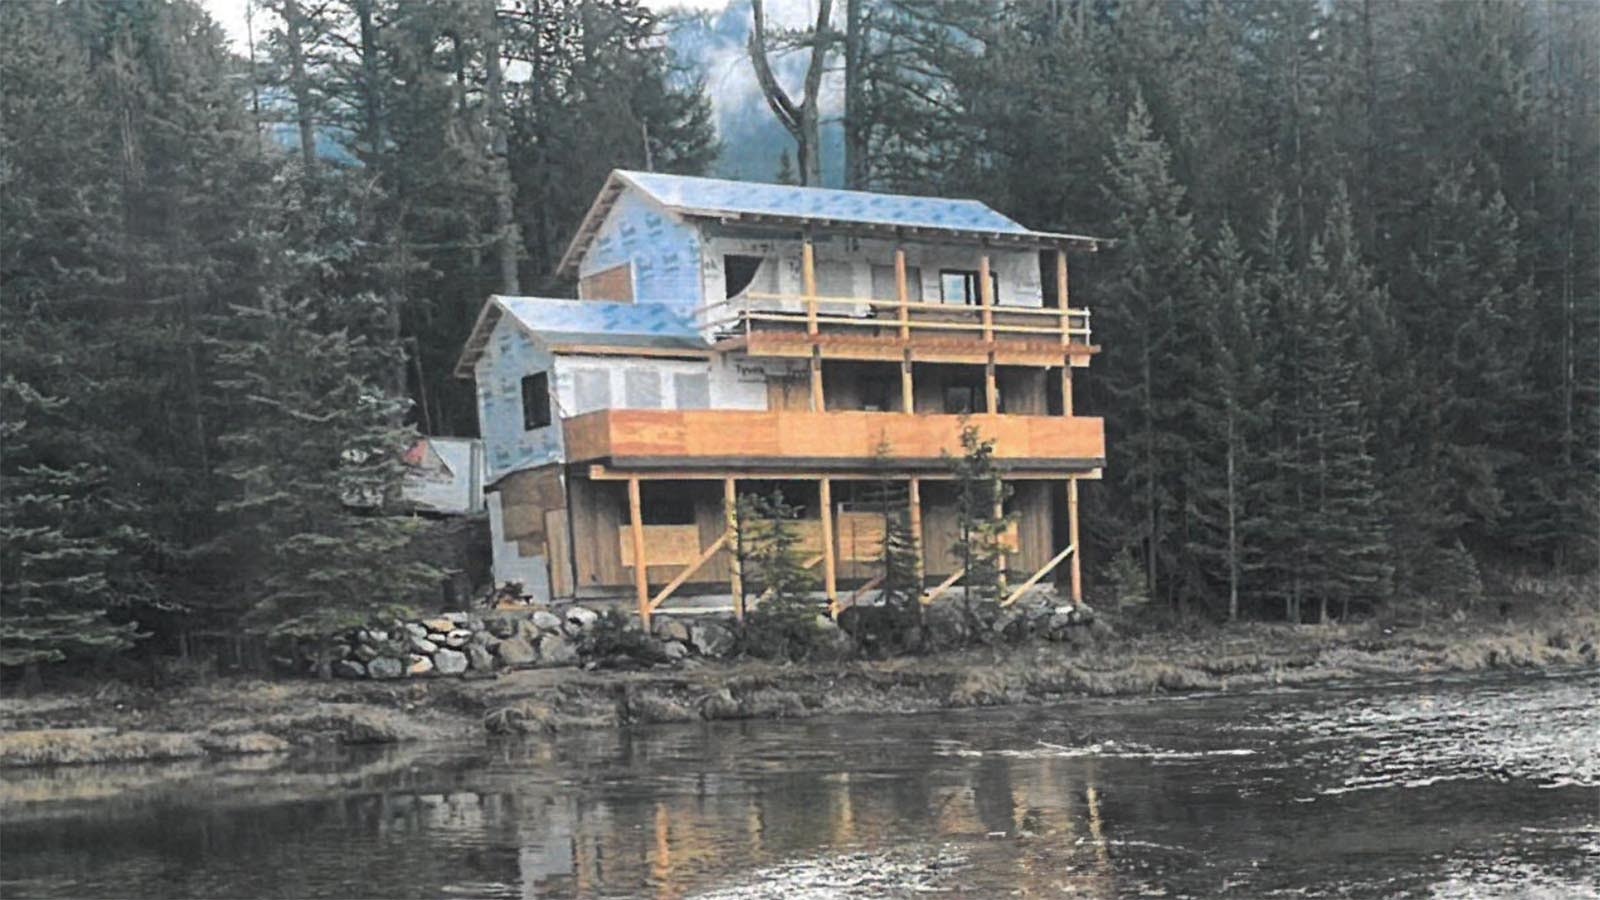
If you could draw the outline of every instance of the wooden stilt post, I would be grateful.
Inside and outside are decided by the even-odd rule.
[[[736,486],[735,479],[727,477],[724,481],[724,499],[726,528],[731,536],[729,545],[730,559],[729,565],[730,575],[730,587],[736,620],[742,622],[745,612],[745,602],[741,566]]]
[[[650,629],[652,613],[648,588],[648,572],[641,504],[641,487],[639,478],[635,476],[628,479],[628,496],[635,582],[641,626],[647,633]]]
[[[806,305],[807,332],[812,338],[810,365],[810,409],[815,412],[825,411],[825,404],[820,349],[815,339],[819,333],[817,288],[814,247],[811,235],[807,232],[802,243],[802,289]]]
[[[1069,541],[1073,549],[1070,559],[1071,593],[1073,605],[1082,606],[1082,589],[1081,568],[1082,550],[1080,542],[1078,504],[1078,479],[1074,477],[1068,480],[1068,519]]]
[[[895,250],[895,272],[898,309],[899,337],[903,345],[903,356],[901,367],[902,411],[908,414],[914,413],[914,394],[912,362],[912,351],[910,347],[909,302],[909,293],[906,257],[903,247]]]
[[[922,590],[925,584],[926,572],[922,526],[922,513],[919,478],[913,477],[909,479],[909,519],[915,558],[915,574],[918,591]]]
[[[1009,555],[1005,552],[1002,534],[1001,550],[997,559],[997,569],[998,583],[1002,596],[1007,592],[1007,582],[1006,573]],[[1003,497],[1004,493],[1004,485],[1002,481],[999,486],[1000,494],[996,499],[993,506],[993,515],[996,521],[1002,521],[1004,517]]]
[[[823,476],[819,481],[819,502],[822,530],[824,577],[824,589],[828,601],[830,617],[838,618],[838,605],[836,575],[836,555],[834,543],[834,528],[831,483],[831,479]]]

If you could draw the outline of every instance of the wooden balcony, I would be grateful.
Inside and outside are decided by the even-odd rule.
[[[700,308],[697,319],[720,348],[742,350],[752,356],[809,358],[815,346],[824,358],[869,361],[900,361],[908,350],[915,361],[957,363],[985,363],[992,355],[998,364],[1053,366],[1085,366],[1097,349],[1091,342],[1090,311],[1079,308],[1055,309],[988,304],[968,305],[848,297],[775,294],[750,292]]]
[[[881,468],[876,460],[879,447],[886,444],[893,472],[939,472],[946,468],[944,454],[959,455],[962,423],[974,424],[985,439],[995,440],[995,456],[1016,474],[1054,475],[1083,472],[1103,466],[1105,451],[1103,420],[1091,417],[988,415],[959,416],[847,411],[825,412],[714,410],[605,410],[564,419],[566,457],[569,462],[604,462],[619,470],[782,471],[833,473],[868,473]]]

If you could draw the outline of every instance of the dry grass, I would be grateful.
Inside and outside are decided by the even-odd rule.
[[[196,735],[170,732],[117,732],[109,728],[72,728],[17,731],[0,734],[0,767],[54,765],[176,759],[204,756],[207,752]]]

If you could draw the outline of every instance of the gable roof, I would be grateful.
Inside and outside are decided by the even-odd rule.
[[[550,349],[569,347],[611,348],[660,351],[699,355],[711,349],[692,322],[674,308],[663,304],[494,295],[487,300],[467,341],[453,374],[469,379],[500,318],[507,315],[534,340]]]
[[[559,273],[571,275],[594,239],[615,202],[624,190],[633,189],[668,211],[685,217],[781,226],[821,225],[848,231],[928,236],[1094,250],[1101,241],[1087,236],[1032,231],[980,201],[784,185],[614,169],[585,216],[559,264]]]

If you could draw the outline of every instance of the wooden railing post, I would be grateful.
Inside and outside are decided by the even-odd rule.
[[[834,528],[831,483],[831,479],[825,476],[819,479],[819,503],[821,516],[824,575],[824,588],[828,603],[830,617],[838,618],[838,605],[836,575],[836,553],[834,545]]]
[[[745,602],[742,578],[742,565],[740,557],[740,537],[737,504],[736,484],[734,478],[725,478],[724,483],[724,507],[726,527],[730,537],[730,587],[736,620],[742,622],[745,614]]]
[[[635,583],[641,627],[648,633],[650,631],[652,611],[648,589],[648,575],[644,531],[642,519],[641,489],[640,480],[636,475],[628,479],[628,497]]]

